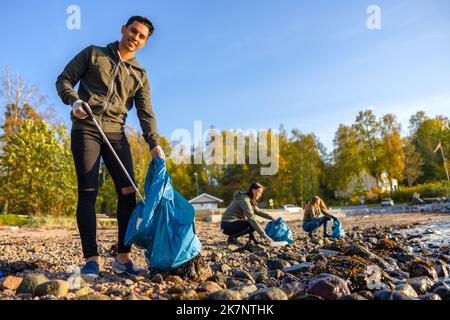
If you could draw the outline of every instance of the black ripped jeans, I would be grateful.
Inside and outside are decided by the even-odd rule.
[[[125,236],[129,220],[136,204],[134,189],[131,194],[123,195],[122,188],[131,187],[131,184],[122,170],[116,159],[99,133],[83,130],[71,130],[71,147],[77,176],[78,186],[78,200],[76,216],[82,245],[83,255],[86,258],[99,255],[96,238],[96,218],[95,205],[98,193],[98,181],[100,161],[101,156],[104,163],[114,182],[118,197],[117,210],[118,232],[118,253],[127,253],[131,252],[131,246],[124,246]],[[133,167],[130,147],[125,133],[105,133],[112,146],[130,175],[134,181]]]

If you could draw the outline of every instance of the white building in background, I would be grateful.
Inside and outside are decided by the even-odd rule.
[[[196,210],[200,210],[217,209],[220,203],[223,203],[223,200],[213,196],[206,193],[204,193],[190,200],[189,201],[194,208]]]
[[[345,190],[339,190],[335,191],[335,197],[343,197],[345,198],[350,197],[353,192],[360,190],[367,192],[369,192],[376,188],[380,189],[381,193],[389,193],[392,187],[392,192],[398,191],[398,183],[397,179],[393,179],[392,178],[390,182],[386,172],[383,172],[380,176],[377,186],[377,182],[376,178],[366,172],[362,172],[359,176],[359,179],[357,176],[353,176],[350,182]]]

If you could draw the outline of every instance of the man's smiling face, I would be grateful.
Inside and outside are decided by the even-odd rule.
[[[121,41],[122,46],[131,52],[135,52],[139,49],[143,48],[147,42],[150,32],[147,26],[135,20],[134,22],[127,26],[125,25],[121,27],[122,37]]]

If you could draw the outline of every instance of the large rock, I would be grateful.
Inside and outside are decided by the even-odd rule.
[[[255,254],[250,254],[249,257],[248,256],[250,262],[256,262],[260,264],[264,264],[264,259]]]
[[[241,284],[232,289],[240,294],[240,295],[242,299],[246,299],[247,298],[254,292],[258,290],[257,286],[253,284],[250,285],[246,284]]]
[[[281,269],[282,270],[286,268],[290,267],[290,263],[284,260],[280,259],[269,259],[266,263],[268,269],[271,270]]]
[[[325,300],[322,297],[314,295],[308,294],[305,295],[303,294],[299,295],[294,295],[292,298],[292,300],[303,300],[310,301],[321,300]]]
[[[436,264],[436,270],[438,277],[447,278],[449,278],[450,272],[450,268],[448,264],[443,260],[438,260]]]
[[[226,287],[230,289],[234,289],[233,288],[242,284],[253,284],[255,283],[247,279],[239,278],[228,277],[225,282],[226,283]]]
[[[406,283],[404,283],[396,286],[395,290],[402,294],[411,298],[418,298],[418,295],[414,288],[410,284]]]
[[[69,287],[66,281],[60,280],[56,280],[52,281],[49,281],[41,284],[37,286],[36,287],[34,291],[34,295],[39,297],[47,295],[51,295],[56,297],[59,298],[64,296],[68,294],[69,290]]]
[[[372,300],[373,298],[373,293],[370,291],[362,290],[364,291],[359,291],[358,294],[368,300]]]
[[[2,279],[1,287],[4,289],[15,290],[20,286],[20,285],[22,281],[22,278],[13,276],[8,276]]]
[[[238,291],[232,290],[226,289],[228,290],[221,290],[211,293],[205,295],[204,298],[206,300],[241,300],[241,297]]]
[[[151,278],[151,281],[155,283],[161,284],[164,283],[164,280],[161,274],[157,273],[159,274],[157,274]]]
[[[438,257],[438,259],[445,261],[445,262],[450,263],[450,255],[444,254],[440,254]]]
[[[278,288],[274,287],[270,287],[270,288],[259,290],[251,294],[248,299],[251,300],[288,300],[288,297],[284,291]]]
[[[414,300],[414,299],[400,293],[396,291],[388,290],[380,290],[382,291],[377,291],[374,295],[373,299],[376,300]]]
[[[432,292],[439,287],[443,286],[446,287],[450,288],[450,278],[448,279],[446,279],[440,280],[434,283],[432,287],[428,290],[426,291],[431,292]]]
[[[145,297],[142,296],[133,292],[128,293],[126,296],[125,296],[123,300],[149,300],[149,298]]]
[[[418,294],[423,294],[427,293],[429,289],[433,286],[433,281],[432,281],[427,277],[425,276],[421,276],[423,277],[417,277],[408,279],[407,282],[408,283],[413,287]]]
[[[259,283],[267,283],[270,279],[269,274],[268,276],[268,272],[263,272],[265,271],[261,272],[260,272],[256,274],[256,282]]]
[[[410,264],[409,269],[410,277],[412,278],[416,277],[425,276],[429,277],[431,280],[435,281],[439,278],[438,277],[436,270],[431,264],[422,260],[415,260]]]
[[[86,285],[81,288],[74,291],[73,294],[77,297],[81,297],[90,294],[92,291],[88,284]]]
[[[352,294],[344,296],[341,297],[336,300],[339,300],[353,301],[358,300],[368,300],[367,298],[357,293],[352,293]]]
[[[313,264],[323,266],[327,265],[328,261],[328,260],[325,255],[319,254],[312,256],[310,262],[315,263]]]
[[[319,253],[320,253],[325,256],[327,257],[331,257],[339,255],[341,255],[341,252],[336,251],[332,250],[324,249],[319,249]]]
[[[203,282],[209,279],[212,275],[212,271],[210,266],[208,262],[200,255],[197,256],[174,271],[174,274],[198,282]]]
[[[33,294],[36,287],[41,284],[50,281],[43,274],[39,274],[29,273],[30,274],[25,274],[22,281],[20,285],[17,289],[16,294]]]
[[[176,275],[171,275],[166,278],[166,282],[170,282],[175,284],[179,284],[183,283],[183,279],[180,276]]]
[[[396,269],[392,266],[386,261],[380,257],[362,246],[358,244],[353,244],[349,246],[344,250],[345,255],[350,256],[351,256],[355,255],[367,260],[375,264],[381,268],[386,271]]]
[[[335,300],[341,297],[341,296],[350,295],[351,293],[346,281],[339,277],[329,274],[322,274],[317,276],[311,280],[308,287],[308,291],[310,294],[317,295],[329,300]]]
[[[206,281],[208,282],[204,282],[199,285],[196,290],[199,292],[203,292],[210,293],[218,291],[223,289],[220,285],[215,282],[211,281]]]
[[[278,254],[278,258],[285,260],[292,260],[298,262],[296,263],[306,262],[306,258],[304,256],[297,253],[291,252],[280,252],[282,253]]]
[[[424,295],[419,296],[419,299],[422,300],[442,300],[440,296],[437,294],[433,293],[429,293]]]
[[[199,298],[199,294],[194,290],[188,290],[184,292],[180,297],[181,300],[198,300]]]
[[[216,262],[220,263],[222,259],[223,255],[223,254],[219,252],[215,252],[211,255],[210,259],[212,262]]]
[[[253,283],[255,283],[255,280],[252,275],[248,272],[242,269],[237,269],[233,271],[233,277],[237,278],[250,280]]]
[[[285,275],[285,274],[282,270],[278,269],[274,270],[270,270],[269,273],[269,277],[273,279],[278,279],[276,280],[282,279]]]
[[[285,283],[278,287],[281,289],[285,292],[289,299],[291,299],[293,296],[301,291],[305,292],[305,288],[302,283],[298,282],[288,282],[290,283]]]
[[[450,300],[450,288],[445,286],[442,286],[437,288],[432,292],[440,296],[442,300]]]
[[[76,300],[112,300],[109,297],[101,294],[89,294],[87,295],[86,295],[76,298]]]
[[[284,269],[282,270],[286,273],[292,273],[294,274],[304,272],[308,272],[312,271],[315,266],[314,264],[309,262],[304,262],[306,263],[300,263]]]

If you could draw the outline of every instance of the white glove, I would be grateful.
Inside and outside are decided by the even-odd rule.
[[[165,155],[163,150],[159,145],[155,147],[151,150],[151,154],[153,158],[156,157],[158,157],[164,160],[165,159]]]
[[[84,119],[88,117],[88,114],[86,113],[82,107],[82,104],[85,103],[81,100],[76,100],[72,105],[72,111],[74,116],[79,119]]]

